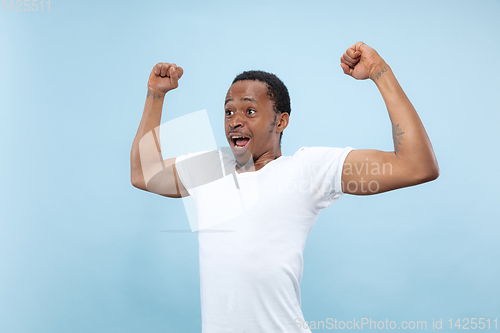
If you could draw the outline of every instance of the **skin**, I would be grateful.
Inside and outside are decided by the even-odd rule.
[[[189,195],[179,178],[175,166],[175,158],[171,158],[164,160],[161,156],[161,151],[157,134],[160,124],[163,105],[166,93],[178,87],[178,80],[183,76],[183,68],[173,63],[158,63],[153,68],[149,76],[147,96],[141,121],[136,135],[132,145],[130,161],[131,161],[131,182],[134,187],[146,191],[173,198],[181,198]],[[141,154],[140,145],[141,139],[145,138],[148,134],[152,134],[155,138],[156,145],[146,147],[148,151]]]
[[[392,125],[394,151],[383,151],[371,149],[357,149],[350,152],[345,159],[342,172],[342,191],[347,194],[360,195],[370,195],[419,184],[436,179],[439,175],[439,167],[431,144],[424,127],[416,111],[399,84],[390,67],[375,50],[362,42],[358,42],[347,49],[340,59],[340,66],[345,74],[359,80],[370,79],[375,83],[385,102]],[[237,82],[228,89],[225,102],[225,135],[238,163],[238,172],[258,171],[269,162],[281,156],[280,133],[287,127],[289,120],[288,113],[276,114],[273,108],[274,102],[269,98],[267,85],[261,81],[246,80]],[[175,167],[175,158],[163,160],[157,138],[155,139],[156,145],[148,146],[146,153],[140,154],[139,143],[146,135],[152,133],[156,136],[155,131],[160,125],[163,102],[166,93],[178,87],[178,81],[183,74],[183,69],[175,64],[167,63],[157,63],[151,72],[148,83],[148,91],[143,116],[132,146],[131,157],[131,182],[135,187],[172,198],[177,198],[189,195],[179,179]],[[230,136],[232,132],[250,138],[244,150],[236,150]]]
[[[274,110],[274,103],[268,95],[268,87],[265,83],[254,80],[245,80],[234,83],[229,89],[226,96],[225,105],[225,127],[226,137],[239,166],[238,172],[254,171],[258,170],[271,161],[281,156],[281,148],[279,143],[280,137],[280,133],[287,127],[289,119],[288,113],[283,113],[277,114]],[[248,137],[249,141],[243,149],[239,150],[234,148],[234,143],[231,139],[232,134]],[[254,167],[246,163],[252,158]]]
[[[362,149],[351,151],[348,155],[343,166],[342,183],[342,189],[344,193],[358,195],[369,195],[423,183],[436,179],[439,175],[439,167],[430,141],[423,125],[416,111],[399,84],[391,68],[375,50],[362,42],[358,42],[347,49],[340,59],[340,65],[345,74],[359,80],[371,79],[375,83],[383,98],[387,108],[392,125],[392,132],[394,144],[394,151],[384,151],[368,149]],[[371,188],[367,187],[371,183]]]

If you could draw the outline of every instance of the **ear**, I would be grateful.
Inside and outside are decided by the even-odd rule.
[[[288,126],[289,120],[289,114],[285,112],[283,112],[278,115],[277,128],[277,132],[279,133],[283,132],[286,127]]]

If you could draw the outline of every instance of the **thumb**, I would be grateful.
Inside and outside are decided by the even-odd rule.
[[[171,78],[172,85],[176,87],[178,86],[178,81],[183,74],[183,70],[181,67],[171,68],[170,78]]]
[[[354,50],[360,54],[361,54],[363,49],[365,49],[365,46],[368,46],[363,42],[360,41],[358,42],[354,45]]]
[[[178,85],[178,79],[175,68],[173,67],[171,67],[169,71],[170,82],[171,82],[172,87],[176,88]]]
[[[176,68],[177,75],[178,75],[177,79],[180,79],[182,77],[183,73],[183,68],[179,66],[179,67]]]

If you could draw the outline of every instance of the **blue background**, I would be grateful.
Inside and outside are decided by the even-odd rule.
[[[22,12],[0,9],[0,140],[1,144],[0,231],[0,332],[199,332],[201,327],[197,233],[173,233],[166,230],[190,228],[182,202],[135,189],[130,183],[129,152],[143,112],[148,75],[156,62],[175,62],[186,70],[178,89],[167,95],[162,122],[206,108],[219,146],[223,144],[223,99],[233,77],[245,69],[260,69],[276,73],[289,88],[292,102],[291,121],[283,136],[283,153],[288,156],[303,146],[333,146],[393,150],[391,126],[382,98],[372,81],[357,81],[343,74],[338,61],[345,49],[360,40],[375,48],[392,68],[423,121],[439,162],[441,174],[437,181],[373,196],[361,197],[347,195],[322,212],[306,244],[301,306],[306,320],[317,321],[329,318],[407,321],[427,320],[431,332],[432,319],[442,318],[445,332],[450,318],[500,318],[499,217],[498,209],[499,163],[498,151],[500,50],[500,2],[496,1],[315,1],[197,2],[148,1],[52,1],[50,11]]]

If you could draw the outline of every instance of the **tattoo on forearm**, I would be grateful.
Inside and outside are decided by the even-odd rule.
[[[376,78],[377,79],[379,79],[381,77],[382,73],[386,72],[387,70],[385,66],[384,66],[382,70],[381,71],[377,73]]]
[[[393,130],[392,128],[393,133],[393,137],[394,143],[395,152],[398,153],[399,147],[402,143],[400,142],[402,141],[404,132],[400,129],[399,124],[395,125],[393,125]]]
[[[153,99],[158,98],[158,99],[162,97],[161,96],[160,94],[156,94],[152,93],[149,89],[147,93],[147,97],[148,99],[151,95],[153,98]]]

